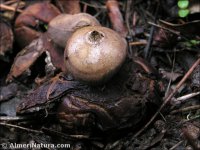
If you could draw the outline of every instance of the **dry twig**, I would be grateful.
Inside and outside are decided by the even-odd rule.
[[[147,44],[144,50],[144,56],[146,59],[150,59],[151,54],[152,52],[151,47],[153,40],[154,32],[155,28],[153,25],[150,30],[150,36],[148,40]],[[159,12],[159,8],[160,6],[158,2],[155,14],[154,22],[158,21],[157,20],[158,12]]]
[[[142,46],[147,44],[147,42],[145,41],[140,42],[142,41],[137,41],[135,42],[130,42],[129,45],[132,46]]]
[[[175,110],[170,112],[170,114],[173,114],[181,112],[185,112],[194,110],[199,109],[200,109],[200,105],[193,105],[195,106],[191,106],[184,108]]]
[[[176,98],[172,99],[173,101],[173,103],[177,104],[181,104],[180,103],[185,101],[189,99],[198,95],[200,95],[200,91],[192,93]]]
[[[177,147],[183,143],[183,141],[181,141],[179,142],[169,149],[169,150],[173,150],[177,148]]]
[[[40,131],[31,129],[23,127],[16,125],[6,123],[0,122],[0,125],[4,126],[11,127],[23,130],[30,132],[42,134],[44,132]]]
[[[17,11],[15,7],[14,9],[13,7],[2,4],[0,4],[0,9],[11,11],[15,11],[14,12],[16,11],[21,13],[24,12],[20,9],[17,9]]]
[[[15,116],[17,117],[7,116],[0,116],[0,121],[19,121],[29,119],[27,117]]]
[[[178,90],[182,85],[188,78],[194,70],[200,63],[200,58],[197,59],[197,60],[188,71],[182,79],[171,93],[172,94],[169,94],[165,99],[164,97],[164,101],[163,103],[157,111],[152,117],[146,125],[134,135],[134,139],[135,138],[141,134],[154,120],[160,112],[164,107],[171,99],[176,93]]]

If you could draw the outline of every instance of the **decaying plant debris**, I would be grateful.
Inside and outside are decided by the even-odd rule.
[[[14,40],[13,37],[13,33],[8,23],[2,19],[0,21],[1,28],[0,29],[1,33],[0,31],[1,36],[0,34],[1,39],[0,39],[3,44],[1,44],[0,49],[0,55],[3,56],[7,53],[11,51],[12,51],[13,41]]]
[[[185,17],[179,16],[179,6],[175,0],[146,1],[118,0],[104,0],[100,1],[88,0],[44,0],[29,1],[25,0],[1,0],[0,5],[0,13],[1,17],[0,24],[0,130],[0,148],[9,143],[43,143],[56,144],[67,143],[72,150],[93,149],[97,150],[148,149],[195,149],[200,149],[200,75],[200,38],[199,34],[200,20],[199,16],[200,1],[192,0],[183,9],[188,9],[189,14]],[[127,56],[110,78],[104,82],[90,84],[76,77],[69,70],[70,63],[66,68],[64,60],[69,60],[67,53],[68,48],[67,44],[74,33],[84,28],[91,28],[87,26],[93,26],[91,31],[94,49],[100,45],[96,40],[104,38],[105,34],[95,31],[102,26],[114,30],[127,45]],[[89,57],[90,53],[85,51],[80,53],[76,52],[77,58]],[[113,49],[104,49],[106,50],[110,52]]]

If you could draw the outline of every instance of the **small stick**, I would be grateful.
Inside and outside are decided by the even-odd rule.
[[[144,49],[144,57],[148,60],[150,60],[152,52],[151,46],[153,42],[154,33],[155,27],[156,26],[152,26],[150,29],[150,36],[147,43],[146,47]],[[159,11],[160,5],[158,2],[156,9],[154,21],[155,23],[157,20],[158,15]]]
[[[157,24],[150,22],[148,22],[149,24],[162,29],[170,32],[179,36],[180,36],[180,32],[167,28]]]
[[[152,117],[146,125],[134,135],[134,139],[135,138],[141,134],[154,120],[160,112],[164,107],[171,99],[176,93],[178,90],[182,85],[188,78],[194,70],[200,63],[200,58],[197,59],[197,60],[188,71],[182,79],[175,88],[172,92],[173,93],[169,94],[165,99],[164,97],[164,101],[163,103],[157,111]]]
[[[11,11],[15,11],[15,7],[14,9],[13,7],[2,4],[0,4],[0,9],[8,10]],[[17,9],[16,11],[22,13],[23,11],[21,9]]]
[[[17,121],[29,119],[27,117],[15,116],[17,117],[5,116],[0,116],[0,121]]]
[[[176,98],[173,99],[173,102],[177,103],[177,102],[181,103],[179,102],[183,102],[190,98],[194,97],[200,94],[200,91],[192,93]]]
[[[129,45],[132,46],[139,46],[146,45],[148,43],[145,41],[140,42],[142,41],[137,41],[135,42],[130,42]]]
[[[44,132],[40,131],[31,129],[19,126],[11,124],[5,123],[0,122],[0,125],[10,127],[21,129],[29,132],[37,133],[41,134]]]
[[[42,130],[44,132],[48,134],[54,135],[53,134],[66,139],[70,138],[71,139],[85,139],[83,140],[87,139],[94,140],[98,140],[98,138],[90,138],[89,135],[79,135],[81,134],[77,135],[79,134],[75,135],[70,135],[57,131],[43,127]]]
[[[170,89],[171,83],[172,83],[172,79],[170,78],[167,88],[165,93],[165,97],[167,95]],[[176,53],[174,51],[174,56],[172,66],[171,73],[173,73],[175,64]],[[169,59],[171,63],[171,59],[169,57]],[[167,54],[167,56],[168,56],[168,55]]]
[[[126,12],[125,16],[125,20],[128,31],[128,34],[131,35],[132,35],[131,30],[130,24],[129,23],[129,19],[131,15],[130,12],[131,14],[131,9],[133,1],[131,0],[127,0],[126,6],[126,10],[125,14]]]
[[[183,140],[179,142],[169,149],[169,150],[173,150],[183,143]]]
[[[190,119],[190,118],[187,120],[185,120],[179,123],[177,126],[179,126],[183,124],[188,122],[193,121],[200,118],[200,114],[199,116],[196,116]]]
[[[4,2],[4,5],[9,5],[17,2],[17,0],[12,0]]]
[[[81,1],[79,2],[90,7],[102,9],[106,9],[106,6],[99,5],[95,5],[85,1]]]
[[[16,7],[15,8],[14,13],[12,17],[12,21],[14,25],[16,15],[18,14],[16,13],[17,11],[21,0],[18,0],[17,3]]]
[[[181,112],[185,112],[193,110],[200,109],[200,105],[193,105],[195,106],[191,106],[184,108],[175,110],[170,112],[170,114],[173,114]]]

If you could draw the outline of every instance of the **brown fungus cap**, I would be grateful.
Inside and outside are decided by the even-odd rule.
[[[62,14],[53,19],[49,24],[48,30],[48,34],[49,34],[51,38],[54,42],[55,43],[61,47],[65,48],[66,44],[66,42],[73,32],[78,29],[85,26],[95,26],[100,25],[100,24],[96,18],[86,13],[80,13],[72,15],[70,14]]]
[[[64,59],[67,72],[71,74],[75,79],[89,83],[96,83],[100,84],[103,83],[112,77],[112,76],[120,67],[124,61],[126,57],[127,50],[127,44],[124,38],[123,38],[115,31],[105,27],[97,26],[87,26],[89,27],[84,27],[78,30],[72,34],[67,43],[65,50],[65,55]]]

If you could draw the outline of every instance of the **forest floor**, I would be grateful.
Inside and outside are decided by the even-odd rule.
[[[200,0],[194,0],[158,0],[154,1],[150,0],[104,0],[98,1],[90,0],[0,0],[0,112],[0,149],[17,149],[13,144],[30,144],[29,146],[25,145],[18,149],[60,149],[83,150],[143,150],[147,149],[156,150],[200,150],[200,29]],[[61,13],[73,14],[86,13],[95,17],[102,26],[115,30],[123,38],[127,41],[127,62],[132,65],[122,65],[121,71],[123,75],[119,73],[113,77],[114,79],[105,84],[96,87],[80,84],[69,76],[63,78],[64,66],[63,57],[64,49],[53,43],[48,34],[50,26],[48,23],[54,18]],[[64,118],[70,117],[67,123],[70,130],[66,131],[59,120],[57,107],[67,94],[70,100],[66,113],[73,113]],[[88,120],[89,124],[93,118],[81,118],[90,112],[95,118],[91,126],[81,127],[76,123],[85,124]],[[45,146],[40,144],[65,144],[64,148]],[[84,23],[80,22],[77,26],[70,29],[70,34],[76,30]],[[117,121],[106,121],[107,113]],[[75,17],[66,26],[68,27],[79,19]],[[131,96],[135,98],[135,104],[130,101],[126,102]],[[134,94],[138,95],[144,105],[140,105],[138,98]],[[152,82],[156,84],[157,88],[151,86]],[[105,131],[106,125],[112,128]],[[39,145],[31,147],[34,143]],[[110,126],[113,123],[116,128]],[[154,104],[145,103],[149,101]],[[149,93],[153,91],[153,96]],[[122,101],[123,105],[119,106]]]

